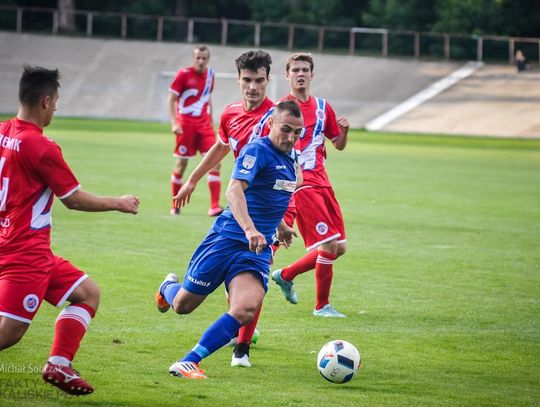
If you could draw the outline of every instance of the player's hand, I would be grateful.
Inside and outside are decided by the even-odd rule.
[[[172,133],[176,134],[178,135],[183,134],[183,130],[182,126],[177,123],[176,123],[172,125],[171,128]]]
[[[177,194],[173,198],[173,202],[176,208],[180,208],[185,206],[190,200],[191,196],[195,189],[196,184],[188,180],[180,189]]]
[[[265,237],[258,230],[254,229],[255,230],[250,230],[245,232],[246,237],[249,243],[249,247],[250,251],[255,251],[259,255],[263,249],[267,247],[267,242]]]
[[[343,129],[349,129],[350,125],[349,120],[345,117],[338,117],[337,119],[337,123],[340,128]]]
[[[125,213],[129,213],[136,214],[138,213],[139,199],[138,197],[131,195],[123,195],[118,198],[119,206],[118,211]]]
[[[282,245],[286,248],[289,248],[292,243],[293,237],[298,237],[296,231],[292,228],[285,224],[280,224],[278,228],[276,230],[276,237],[280,243]]]

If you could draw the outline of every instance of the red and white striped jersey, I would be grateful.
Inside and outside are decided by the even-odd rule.
[[[242,148],[249,142],[255,139],[265,136],[269,134],[268,124],[268,120],[273,111],[274,104],[270,99],[266,98],[261,105],[251,111],[246,111],[243,102],[235,103],[228,105],[221,116],[219,130],[219,140],[224,144],[229,145],[236,159]]]
[[[43,135],[42,129],[31,123],[14,118],[0,124],[0,266],[15,258],[19,261],[22,257],[36,251],[50,250],[51,208],[55,194],[61,199],[68,197],[80,188],[79,183],[64,159],[59,146],[52,140]]]
[[[197,72],[192,66],[178,71],[170,86],[169,91],[176,95],[178,104],[177,119],[180,123],[197,123],[211,119],[211,110],[210,106],[211,100],[211,95],[214,85],[214,69],[208,68],[202,73]]]
[[[311,186],[326,187],[332,187],[325,168],[326,153],[325,142],[325,137],[332,141],[336,139],[340,133],[340,129],[338,125],[334,111],[328,102],[324,99],[311,96],[307,102],[302,102],[290,94],[279,101],[293,100],[298,104],[302,113],[304,122],[304,131],[302,135],[295,145],[295,149],[300,152],[299,162],[301,166],[303,175],[303,187]]]

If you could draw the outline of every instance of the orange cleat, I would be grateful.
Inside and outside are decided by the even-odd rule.
[[[155,303],[157,308],[159,312],[164,313],[168,311],[170,307],[163,295],[161,294],[162,288],[166,283],[178,283],[178,276],[173,273],[169,273],[164,280],[157,291],[155,295]]]
[[[207,377],[204,370],[200,369],[198,365],[194,362],[184,361],[185,362],[179,361],[170,366],[169,371],[170,374],[177,377],[181,377],[189,379],[207,379]]]

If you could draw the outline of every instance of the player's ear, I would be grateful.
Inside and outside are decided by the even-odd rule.
[[[268,125],[269,129],[272,129],[274,123],[273,122],[273,115],[271,115],[268,120]]]
[[[40,104],[42,108],[46,109],[48,108],[50,104],[52,99],[51,96],[46,95],[41,98]]]

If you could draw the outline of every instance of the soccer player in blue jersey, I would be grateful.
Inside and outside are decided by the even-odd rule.
[[[243,148],[236,162],[226,195],[229,207],[216,219],[208,234],[193,255],[181,285],[176,274],[169,274],[160,286],[156,298],[159,311],[166,312],[171,306],[177,314],[190,314],[218,287],[224,282],[229,295],[229,310],[208,327],[196,345],[182,358],[170,366],[169,371],[172,375],[193,379],[206,379],[205,372],[199,368],[200,361],[228,343],[237,333],[239,327],[250,322],[261,305],[267,289],[271,252],[268,245],[275,233],[286,247],[292,242],[293,230],[286,226],[282,218],[297,183],[297,157],[293,148],[303,129],[303,119],[298,105],[293,101],[286,101],[277,105],[269,121],[270,136],[253,141]]]

